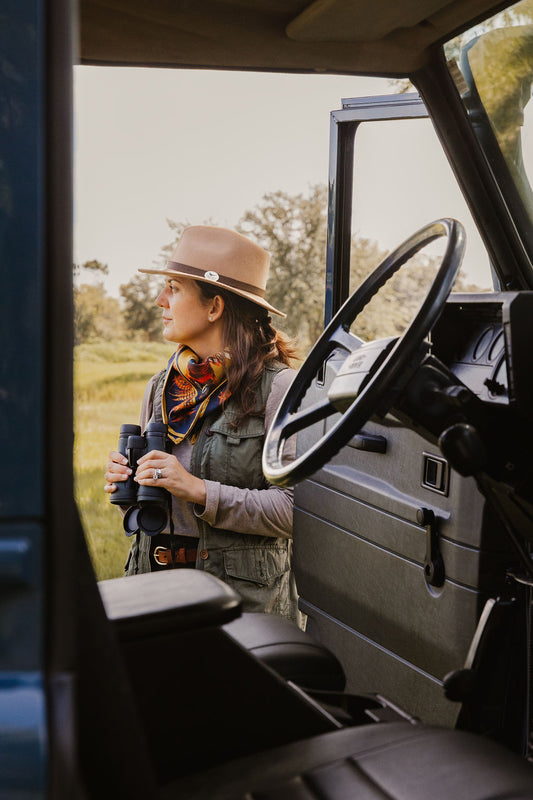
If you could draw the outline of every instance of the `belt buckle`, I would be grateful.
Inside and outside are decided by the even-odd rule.
[[[157,546],[153,551],[153,555],[155,563],[161,566],[166,566],[168,563],[168,561],[160,561],[159,558],[159,552],[162,551],[166,553],[169,549],[161,546]]]

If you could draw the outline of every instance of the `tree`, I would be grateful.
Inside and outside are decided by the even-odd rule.
[[[82,270],[86,270],[93,274],[99,273],[105,275],[109,275],[109,270],[108,265],[101,262],[97,260],[91,260],[83,263],[82,265],[74,264],[73,267],[74,276],[79,277]]]
[[[115,338],[122,334],[122,319],[119,301],[107,295],[102,281],[94,279],[99,275],[108,275],[108,266],[96,260],[90,260],[81,265],[73,265],[74,278],[80,280],[82,273],[84,278],[88,278],[90,282],[74,286],[74,307],[75,343],[78,344],[92,340]]]
[[[434,279],[441,262],[439,257],[430,256],[422,250],[403,265],[371,300],[358,317],[352,331],[365,340],[401,335],[409,324],[425,298]],[[351,264],[351,292],[355,289],[386,256],[387,252],[379,247],[375,242],[356,237],[352,238]],[[478,287],[467,282],[464,275],[460,272],[453,286],[453,291],[470,293],[482,291]]]
[[[267,290],[268,301],[289,315],[280,323],[276,319],[276,326],[281,328],[291,336],[296,336],[306,348],[316,339],[322,329],[327,223],[327,188],[322,185],[311,186],[307,196],[303,194],[293,195],[280,191],[265,194],[262,200],[254,209],[246,211],[237,227],[240,232],[251,237],[271,254],[271,267]]]
[[[323,330],[327,224],[327,186],[314,184],[307,193],[294,195],[281,191],[267,193],[255,207],[245,212],[237,227],[240,232],[249,236],[271,254],[271,265],[266,297],[274,306],[287,313],[287,319],[275,319],[275,325],[297,340],[301,353],[305,354]],[[398,336],[405,328],[424,297],[435,274],[438,260],[420,253],[384,286],[363,311],[354,331],[365,340],[388,336]],[[354,234],[351,245],[350,274],[350,287],[352,292],[386,256],[386,251],[376,242]],[[169,223],[179,236],[186,225],[179,223]],[[165,248],[164,252],[169,254],[174,246],[174,242]],[[465,285],[456,284],[456,290],[460,291]]]
[[[148,341],[160,340],[162,331],[161,312],[155,302],[160,290],[160,277],[149,274],[137,275],[127,283],[120,286],[120,294],[123,301],[123,316],[126,329],[134,335],[138,335]]]
[[[116,338],[120,338],[122,331],[122,319],[120,307],[118,300],[107,295],[102,283],[94,285],[85,284],[74,288],[75,328],[75,343],[78,344],[93,340]]]

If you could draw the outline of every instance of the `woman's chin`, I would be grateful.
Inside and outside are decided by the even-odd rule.
[[[164,325],[163,327],[162,334],[165,339],[169,341],[171,341],[171,332],[168,327],[169,326]]]

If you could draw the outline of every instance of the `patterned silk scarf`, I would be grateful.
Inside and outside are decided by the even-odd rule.
[[[227,386],[226,369],[230,362],[229,354],[216,354],[201,362],[195,352],[188,347],[180,345],[169,361],[163,390],[162,403],[163,418],[168,427],[168,436],[174,443],[178,444],[190,435],[193,442],[196,434],[195,425],[204,415],[213,411],[222,405],[230,396]]]

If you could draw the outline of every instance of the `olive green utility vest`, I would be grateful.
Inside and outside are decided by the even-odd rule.
[[[215,575],[234,588],[243,599],[243,612],[268,612],[283,616],[300,623],[301,616],[297,608],[297,593],[291,569],[292,539],[243,534],[213,527],[197,517],[199,532],[198,556],[195,568],[205,570]],[[204,418],[192,448],[190,472],[195,476],[227,485],[251,489],[268,489],[268,484],[263,474],[261,462],[265,431],[264,411],[273,379],[278,372],[286,368],[282,363],[274,362],[265,368],[257,393],[255,412],[240,420],[236,404],[230,398],[223,409]],[[151,421],[162,421],[161,403],[165,374],[163,370],[154,383],[153,408]],[[137,560],[145,562],[142,551],[149,547],[148,538],[142,533]]]

